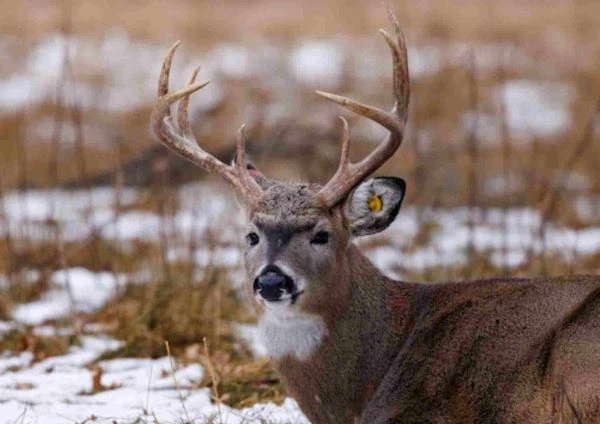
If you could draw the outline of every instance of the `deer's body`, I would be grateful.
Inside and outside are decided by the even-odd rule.
[[[467,283],[419,284],[397,282],[384,277],[359,251],[351,239],[384,230],[396,217],[405,193],[405,181],[395,177],[366,178],[394,154],[403,139],[409,104],[409,83],[406,44],[396,21],[390,13],[396,37],[382,31],[393,58],[394,106],[389,112],[332,94],[321,95],[385,127],[390,133],[366,158],[356,163],[350,163],[348,127],[345,119],[340,166],[326,185],[270,181],[244,159],[243,126],[239,133],[236,160],[230,167],[203,150],[194,138],[187,116],[189,96],[207,83],[195,84],[196,71],[186,88],[169,94],[168,79],[176,44],[167,54],[159,82],[159,98],[152,115],[153,129],[162,143],[206,170],[221,176],[235,188],[247,212],[247,247],[244,254],[248,280],[247,289],[259,315],[264,341],[288,388],[313,424],[345,423],[529,423],[600,422],[600,276],[545,279],[475,281]],[[178,101],[179,105],[176,121],[169,108]]]
[[[312,423],[536,423],[579,422],[600,422],[600,277],[585,276],[531,280],[526,279],[490,280],[454,283],[426,284],[398,282],[382,276],[354,246],[349,249],[348,259],[363,272],[350,273],[349,291],[338,316],[329,315],[327,333],[309,358],[301,360],[289,355],[274,362],[290,392]]]

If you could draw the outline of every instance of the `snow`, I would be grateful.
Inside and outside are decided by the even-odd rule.
[[[243,78],[251,74],[251,53],[249,49],[243,47],[243,46],[230,43],[224,43],[217,46],[212,53],[214,56],[214,62],[220,64],[221,69],[224,74],[231,77]]]
[[[25,192],[10,192],[3,196],[2,203],[5,220],[11,230],[33,238],[54,238],[54,227],[48,223],[54,221],[61,224],[62,237],[69,241],[87,237],[90,230],[104,225],[114,219],[114,207],[116,200],[116,195],[114,189],[107,187],[101,187],[88,190],[71,191],[63,190],[32,190]],[[138,199],[139,193],[136,189],[124,188],[120,194],[120,201],[122,206],[130,205]]]
[[[87,420],[99,423],[111,423],[152,422],[171,423],[180,422],[188,417],[195,423],[203,423],[210,417],[218,417],[218,421],[225,424],[260,423],[267,419],[276,422],[307,423],[293,400],[288,399],[280,406],[268,403],[241,410],[234,410],[225,406],[218,406],[212,403],[209,390],[195,388],[204,373],[201,365],[193,364],[179,367],[168,357],[153,359],[138,359],[130,358],[101,361],[91,366],[100,354],[119,348],[119,342],[105,338],[84,337],[80,346],[74,347],[65,355],[47,359],[37,363],[31,363],[31,354],[27,352],[17,355],[0,357],[0,422],[19,422],[35,424],[70,424]],[[102,370],[100,382],[104,390],[92,394],[92,380],[96,367]]]
[[[98,37],[70,36],[52,32],[29,49],[23,64],[0,78],[0,110],[15,110],[44,101],[53,101],[65,73],[65,58],[73,65],[74,75],[66,84],[59,97],[61,103],[78,105],[84,109],[90,108],[121,113],[150,105],[154,100],[159,69],[169,45],[135,39],[121,29],[113,28]],[[369,36],[343,38],[339,36],[317,39],[300,39],[291,46],[284,43],[276,44],[267,39],[253,39],[241,44],[225,43],[216,44],[207,51],[198,51],[189,43],[179,49],[172,73],[173,85],[183,85],[194,67],[202,65],[200,78],[212,80],[211,86],[192,102],[192,110],[211,110],[224,98],[223,77],[255,80],[258,86],[265,84],[277,88],[273,103],[280,104],[278,98],[295,94],[289,81],[296,81],[313,89],[334,89],[355,80],[367,92],[381,90],[382,81],[390,81],[390,54],[384,41],[375,35]],[[569,105],[575,89],[563,83],[522,79],[509,81],[499,89],[506,105],[509,127],[522,136],[551,135],[564,130],[570,122]],[[410,44],[408,51],[411,77],[415,79],[441,72],[448,65],[467,66],[469,57],[473,57],[479,73],[495,72],[501,65],[510,70],[544,72],[546,67],[523,50],[509,43],[482,43],[472,46],[455,42]],[[46,122],[32,126],[32,134],[48,134]],[[103,140],[102,128],[86,128],[86,134]],[[3,42],[9,51],[24,49],[9,49],[19,41],[5,36]],[[66,125],[63,136],[73,141],[73,128]]]
[[[528,135],[544,137],[567,131],[571,123],[570,106],[573,100],[575,91],[574,87],[565,83],[546,81],[520,80],[512,80],[506,82],[500,89],[500,95],[505,105],[507,123],[510,131],[517,136],[524,136]]]
[[[344,53],[339,43],[334,40],[305,40],[293,50],[290,60],[290,66],[293,76],[300,82],[311,85],[318,84],[322,84],[328,87],[334,87],[339,82],[343,72],[344,58]]]
[[[107,31],[100,37],[68,36],[57,33],[49,34],[32,47],[22,66],[0,79],[0,89],[3,93],[0,103],[0,110],[13,110],[54,98],[56,90],[65,72],[65,59],[74,64],[75,80],[71,80],[59,99],[62,103],[78,105],[83,108],[95,108],[108,111],[119,112],[132,110],[149,105],[154,101],[158,72],[169,45],[153,43],[132,38],[123,30],[114,28]],[[201,77],[208,79],[217,74],[238,77],[248,77],[260,62],[260,55],[251,64],[252,48],[225,43],[218,44],[208,53],[190,52],[190,47],[180,48],[173,71],[173,80],[184,83],[195,66],[202,64]],[[220,101],[223,95],[217,84],[213,84],[217,89],[206,90],[199,103],[195,102],[193,108],[211,109]],[[16,40],[6,39],[6,43],[16,43]],[[95,85],[94,80],[104,82],[99,86]]]
[[[114,295],[119,284],[123,284],[126,280],[124,275],[115,276],[114,274],[106,272],[94,273],[82,268],[72,268],[55,272],[50,280],[55,287],[43,294],[41,299],[16,306],[12,313],[13,318],[18,322],[31,325],[36,325],[47,321],[67,317],[72,311],[91,312],[100,308]]]
[[[358,244],[368,244],[375,240],[381,240],[385,245],[366,250],[366,255],[379,267],[391,276],[401,278],[396,269],[419,271],[438,266],[453,266],[467,263],[466,252],[471,243],[478,252],[489,252],[493,264],[499,266],[516,267],[523,263],[528,252],[538,253],[545,249],[549,252],[559,253],[564,256],[569,255],[568,259],[573,259],[572,255],[589,255],[600,251],[600,227],[591,227],[579,229],[572,229],[547,223],[542,239],[540,236],[541,216],[537,211],[527,208],[497,209],[477,209],[460,208],[441,210],[425,209],[422,216],[417,216],[417,210],[410,208],[400,211],[398,217],[386,232],[359,240]],[[429,243],[423,246],[406,250],[411,244],[419,226],[419,222],[435,224],[436,228]]]
[[[114,213],[114,192],[108,188],[68,192],[64,191],[35,191],[24,193],[12,193],[4,198],[4,208],[11,230],[30,238],[54,238],[55,227],[50,222],[59,222],[63,240],[85,240],[92,232],[110,241],[117,240],[121,243],[137,240],[158,242],[165,227],[170,240],[167,257],[172,261],[192,257],[200,268],[210,263],[235,270],[241,265],[240,236],[244,219],[242,211],[235,203],[230,193],[217,183],[187,184],[177,193],[179,208],[174,214],[161,217],[151,210],[133,209],[118,215]],[[545,247],[548,251],[580,255],[591,254],[600,251],[599,227],[573,229],[547,223],[543,240],[539,237],[542,218],[538,212],[529,208],[495,209],[423,209],[419,217],[415,208],[402,208],[396,220],[387,232],[357,241],[360,245],[372,239],[383,239],[387,245],[366,252],[376,264],[387,270],[401,268],[416,271],[435,266],[449,266],[465,263],[464,253],[470,243],[480,252],[489,251],[493,262],[498,265],[518,266],[525,258],[525,252],[539,252]],[[68,273],[55,275],[55,284],[60,285],[37,302],[17,310],[17,317],[24,322],[37,323],[62,316],[71,303],[65,288]],[[101,290],[106,294],[118,284],[107,275],[85,276],[85,270],[76,270],[73,287],[77,310],[92,309],[107,300],[106,296],[93,295],[98,298],[98,305],[93,305],[79,296],[78,290]],[[428,245],[412,248],[406,253],[404,248],[412,245],[419,228],[425,221],[436,226]],[[598,199],[580,197],[576,203],[576,210],[582,216],[593,219],[598,217]],[[122,194],[122,203],[131,205],[141,196],[137,190],[126,188]],[[194,251],[190,252],[190,236],[197,240]],[[43,319],[37,316],[36,308],[47,311]],[[475,223],[471,230],[471,219]]]
[[[116,193],[112,188],[103,187],[86,190],[33,190],[25,192],[9,192],[0,201],[0,210],[4,211],[5,219],[4,228],[31,239],[54,239],[56,229],[55,222],[60,224],[60,237],[66,241],[84,240],[93,233],[98,234],[107,239],[159,241],[162,219],[153,211],[136,209],[119,214],[115,214]],[[175,216],[167,216],[169,223],[173,222],[176,235],[187,236],[196,232],[202,232],[220,217],[227,216],[228,222],[241,222],[241,214],[232,197],[223,194],[222,186],[217,184],[192,184],[179,190],[179,201],[182,207]],[[124,188],[120,194],[121,207],[125,208],[140,199],[141,192],[133,188]],[[233,233],[226,228],[223,234],[231,240]]]
[[[381,92],[381,87],[390,83],[390,56],[386,44],[375,36],[343,38],[339,36],[319,39],[299,39],[294,45],[276,44],[266,39],[255,39],[242,44],[220,43],[205,51],[197,51],[191,44],[180,48],[172,72],[173,87],[183,85],[195,66],[202,65],[200,77],[213,83],[191,102],[191,112],[213,110],[227,94],[223,86],[223,78],[252,79],[254,86],[271,86],[272,110],[279,112],[289,109],[289,97],[298,95],[290,82],[295,81],[311,89],[335,90],[354,82],[364,92]],[[40,41],[31,49],[22,66],[0,79],[0,110],[13,110],[54,98],[64,74],[65,57],[69,58],[76,72],[73,78],[67,82],[59,100],[66,104],[121,113],[150,105],[154,100],[158,70],[168,46],[132,38],[124,31],[112,28],[99,37],[66,36],[55,32]],[[448,66],[469,67],[473,57],[479,76],[497,71],[500,67],[529,75],[539,75],[538,79],[512,79],[495,88],[504,106],[507,127],[514,138],[550,137],[565,132],[572,123],[570,108],[576,93],[576,87],[566,82],[547,80],[547,67],[523,50],[509,43],[480,43],[474,46],[456,42],[410,44],[408,50],[411,78],[417,79],[441,72]],[[468,111],[463,117],[462,124],[467,130],[476,125],[479,140],[496,143],[501,139],[502,119],[499,112]],[[47,138],[49,122],[47,116],[26,129],[32,137]],[[106,138],[108,129],[86,124],[86,137],[99,143]],[[61,136],[68,142],[74,141],[74,127],[66,121]],[[378,135],[383,131],[373,124],[365,123],[362,135]],[[3,42],[8,45],[18,42],[8,38]]]
[[[22,352],[16,355],[4,354],[0,355],[0,375],[4,374],[7,371],[13,369],[19,369],[30,365],[33,359],[33,354],[30,352]]]
[[[52,291],[43,295],[42,299],[32,302],[16,306],[12,313],[13,318],[18,321],[27,324],[39,324],[49,320],[55,320],[69,315],[70,307],[71,306],[68,295],[65,291]]]
[[[560,135],[569,129],[572,123],[571,114],[571,106],[575,96],[575,87],[571,84],[561,82],[538,80],[520,79],[516,80],[509,80],[497,89],[497,96],[503,104],[506,126],[511,137],[527,140],[537,137],[544,138]],[[500,113],[493,114],[473,111],[469,111],[462,116],[462,125],[468,133],[474,132],[478,139],[488,145],[497,145],[502,139],[502,131],[503,119]]]
[[[50,34],[39,42],[31,51],[22,69],[16,70],[14,74],[0,80],[0,89],[9,91],[9,98],[4,97],[0,104],[0,108],[12,109],[21,107],[47,99],[51,99],[64,72],[65,58],[77,62],[77,71],[83,74],[108,74],[110,79],[104,92],[89,84],[79,82],[73,85],[68,94],[64,94],[61,100],[66,103],[75,103],[84,107],[103,106],[112,110],[120,111],[143,106],[149,102],[151,94],[146,94],[147,88],[155,85],[156,67],[161,63],[165,48],[161,46],[131,40],[125,32],[117,30],[107,32],[100,40],[83,37],[69,37],[58,33]],[[130,66],[136,63],[140,66]],[[105,98],[106,102],[102,101],[101,97]]]
[[[15,326],[13,322],[0,321],[0,335],[1,335],[12,330]]]

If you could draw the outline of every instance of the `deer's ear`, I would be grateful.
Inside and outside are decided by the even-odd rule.
[[[254,178],[264,191],[274,183],[266,177],[250,160],[246,159],[246,167],[249,171],[250,175]],[[235,153],[231,163],[232,167],[235,164],[236,158]]]
[[[378,177],[366,181],[359,185],[349,197],[344,205],[345,215],[349,223],[350,229],[353,236],[359,236],[373,234],[381,231],[388,227],[395,218],[400,208],[406,189],[406,184],[403,179],[394,177]]]

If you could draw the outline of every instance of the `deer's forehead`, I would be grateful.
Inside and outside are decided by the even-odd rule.
[[[319,217],[323,217],[326,213],[316,196],[315,186],[310,184],[298,183],[279,183],[270,187],[265,191],[261,200],[251,211],[251,220],[257,220],[283,222],[301,221],[298,225],[306,225],[306,221],[315,221]]]
[[[308,231],[314,228],[319,222],[319,218],[308,216],[289,217],[286,219],[280,219],[279,217],[268,215],[259,214],[252,219],[252,224],[265,233],[284,234],[293,234]]]

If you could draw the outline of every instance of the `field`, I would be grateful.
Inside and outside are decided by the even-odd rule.
[[[242,270],[243,216],[228,188],[165,150],[150,134],[149,120],[162,58],[173,41],[183,40],[174,64],[172,86],[182,86],[195,66],[201,65],[200,78],[212,83],[193,97],[190,109],[194,132],[204,148],[227,162],[232,156],[237,128],[246,122],[250,157],[265,174],[275,179],[323,182],[335,171],[339,154],[340,112],[350,121],[353,159],[363,157],[385,133],[381,128],[346,113],[313,94],[316,89],[336,92],[387,108],[391,101],[391,59],[377,28],[387,28],[385,6],[376,0],[274,1],[13,2],[0,0],[0,77],[0,418],[8,423],[306,423],[292,398],[287,397],[256,336],[256,319],[244,296],[245,275]],[[432,0],[413,2],[389,1],[408,38],[412,94],[408,133],[401,149],[378,174],[402,176],[407,182],[408,193],[396,222],[383,233],[356,241],[375,264],[390,276],[409,281],[463,280],[479,277],[600,273],[600,4],[592,0],[498,0]]]

